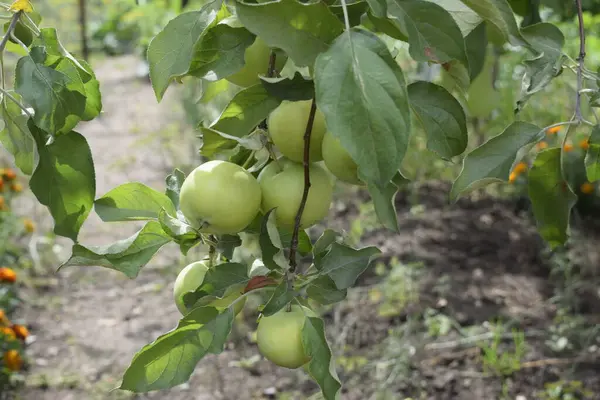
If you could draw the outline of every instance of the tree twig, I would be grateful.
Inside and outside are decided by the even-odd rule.
[[[13,15],[8,28],[4,36],[0,42],[0,52],[1,54],[4,50],[11,35],[15,28],[17,23],[19,20],[22,13],[22,11],[18,11]]]
[[[586,43],[585,30],[583,18],[582,0],[576,0],[579,28],[579,34],[580,44],[579,55],[577,59],[578,66],[577,69],[577,84],[576,101],[575,116],[578,122],[583,122],[583,117],[581,111],[581,101],[582,95],[581,91],[583,88],[583,79],[584,63],[586,55]]]
[[[309,115],[304,135],[304,152],[303,156],[304,178],[304,188],[300,204],[297,212],[295,218],[294,228],[292,234],[289,257],[291,274],[295,271],[297,265],[296,256],[298,244],[301,218],[305,208],[311,184],[310,179],[310,142],[312,130],[316,112],[316,102],[313,97],[311,104]]]

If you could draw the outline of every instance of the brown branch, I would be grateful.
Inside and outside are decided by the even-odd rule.
[[[579,32],[580,46],[579,55],[577,59],[578,63],[577,74],[577,85],[576,102],[575,115],[578,122],[583,122],[583,117],[581,111],[581,103],[583,84],[583,78],[584,62],[586,55],[586,43],[585,30],[583,18],[582,0],[576,0],[577,9],[579,26]]]
[[[295,218],[295,222],[291,241],[289,258],[290,264],[290,271],[292,274],[295,270],[297,265],[296,258],[298,243],[301,218],[305,208],[311,184],[310,179],[310,140],[314,121],[316,112],[316,102],[313,97],[311,104],[311,107],[304,135],[304,152],[303,156],[304,178],[304,188],[302,198]]]

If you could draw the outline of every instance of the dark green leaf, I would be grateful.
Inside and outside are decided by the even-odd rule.
[[[283,49],[297,66],[312,66],[317,56],[328,49],[330,44],[343,30],[343,25],[323,2],[301,3],[295,0],[281,0],[258,4],[253,4],[236,1],[237,16],[246,28],[263,39],[271,47]]]
[[[231,260],[233,256],[233,252],[235,248],[241,246],[242,242],[241,238],[237,235],[229,235],[227,234],[219,236],[217,244],[217,249],[227,260]]]
[[[502,38],[504,42],[509,41],[514,45],[521,45],[525,42],[521,35],[512,10],[506,0],[460,0],[487,21]]]
[[[385,1],[381,0],[369,0],[367,1],[357,1],[352,3],[348,2],[347,7],[348,15],[350,26],[356,26],[361,24],[361,20],[362,16],[366,13],[369,8],[369,2],[374,2],[378,4],[385,4]],[[344,16],[343,7],[340,5],[330,5],[330,11],[337,16],[340,22],[344,23]]]
[[[589,147],[585,159],[585,163],[587,175],[587,179],[591,182],[595,182],[600,180],[600,126],[596,125],[593,129],[591,134],[589,138]]]
[[[436,0],[435,3],[443,8],[453,17],[460,29],[463,36],[467,36],[482,22],[482,18],[474,11],[461,2],[461,0]]]
[[[335,282],[328,276],[320,276],[307,286],[307,294],[309,298],[323,305],[333,304],[341,301],[345,299],[347,294],[347,289],[340,290],[336,287]]]
[[[399,40],[407,42],[408,40],[408,34],[403,20],[391,17],[389,18],[381,18],[374,16],[370,11],[362,18],[363,26],[374,32],[380,32]]]
[[[46,65],[50,66],[54,64],[62,58],[66,58],[73,62],[79,69],[83,70],[89,74],[93,74],[93,72],[84,65],[67,51],[59,40],[57,30],[54,28],[42,28],[40,31],[40,35],[36,37],[33,43],[33,46],[38,46],[43,47],[46,54],[47,54]]]
[[[275,289],[272,295],[266,304],[262,312],[263,315],[268,317],[276,313],[282,309],[286,306],[293,300],[297,293],[291,290],[288,290],[288,285],[287,280],[284,279]]]
[[[373,201],[374,208],[379,221],[388,229],[395,232],[398,232],[398,224],[395,203],[395,197],[402,184],[406,179],[398,172],[395,177],[382,188],[372,184],[367,185],[369,193]]]
[[[178,217],[170,216],[164,209],[159,212],[158,218],[164,232],[170,236],[180,247],[183,254],[186,255],[189,249],[200,243],[201,239],[200,237],[193,227],[192,227],[186,223],[185,218],[181,212],[177,212]]]
[[[321,236],[317,240],[312,250],[313,254],[313,258],[316,260],[323,257],[330,247],[340,236],[338,233],[331,229],[325,229]]]
[[[196,45],[193,51],[194,55],[192,59],[189,74],[198,77],[213,81],[221,79],[230,75],[240,70],[245,65],[244,57],[246,48],[254,42],[255,38],[249,31],[243,28],[234,28],[225,24],[218,24],[208,30],[201,40]]]
[[[231,330],[233,319],[233,310],[227,309],[220,314],[214,307],[197,307],[184,317],[175,329],[159,337],[152,343],[141,349],[134,357],[123,378],[120,389],[132,391],[137,393],[170,388],[188,381],[198,362],[208,353],[218,354],[222,351],[225,341]]]
[[[143,184],[135,182],[131,182],[119,186],[113,189],[95,201],[95,211],[104,222],[156,219],[163,208],[169,215],[174,215],[176,211],[170,199],[164,194]]]
[[[102,112],[102,102],[99,82],[96,78],[90,65],[85,60],[77,60],[78,62],[85,70],[77,69],[84,85],[86,98],[84,111],[81,119],[84,121],[89,121],[97,117]]]
[[[387,2],[384,0],[367,0],[367,2],[370,8],[370,12],[372,12],[372,14],[378,18],[384,19],[387,15]]]
[[[224,263],[210,269],[206,274],[202,286],[194,293],[202,295],[207,293],[221,298],[224,294],[226,289],[234,285],[246,285],[250,279],[248,276],[247,266],[239,263]],[[196,297],[200,298],[201,296]]]
[[[95,174],[91,151],[85,138],[77,132],[71,132],[67,135],[58,136],[52,144],[46,145],[46,134],[30,121],[28,126],[36,142],[39,159],[38,165],[30,180],[30,188],[40,203],[48,207],[54,220],[54,232],[59,235],[70,238],[76,242],[80,228],[92,209],[95,193]]]
[[[36,157],[37,157],[34,140],[28,126],[27,122],[29,117],[22,110],[18,105],[5,96],[1,106],[1,118],[4,123],[4,127],[0,132],[0,142],[6,150],[7,150],[15,157],[15,164],[24,174],[31,175],[37,162]],[[21,98],[16,92],[8,91],[19,102]]]
[[[354,285],[358,277],[366,270],[374,256],[381,253],[376,247],[368,247],[357,250],[338,243],[333,243],[329,252],[315,265],[322,273],[331,277],[338,289],[346,289]]]
[[[166,195],[171,201],[175,208],[179,209],[179,200],[180,190],[183,183],[185,179],[185,175],[180,169],[175,169],[171,174],[167,176],[166,181]]]
[[[544,132],[535,125],[518,121],[513,123],[500,133],[469,153],[464,159],[462,171],[454,183],[451,192],[451,198],[454,202],[460,195],[486,185],[492,182],[508,181],[511,168],[515,161],[518,151],[523,147],[540,139]]]
[[[270,95],[281,100],[297,101],[306,100],[311,100],[314,96],[314,81],[305,78],[299,73],[297,71],[292,79],[284,78],[268,78],[262,77],[262,84]]]
[[[223,111],[240,90],[239,87],[224,79],[219,81],[213,82],[202,80],[201,83],[202,94],[197,103],[197,112],[194,108],[192,112],[196,114],[198,125],[206,127],[218,120]]]
[[[569,221],[571,209],[576,202],[577,198],[563,177],[561,165],[561,148],[554,148],[539,152],[528,174],[528,192],[531,200],[533,211],[541,236],[554,248],[565,243],[568,237]]]
[[[305,255],[312,251],[312,244],[310,238],[305,230],[300,230],[298,237],[298,247],[297,249],[300,254]],[[291,244],[292,234],[289,230],[282,228],[278,228],[279,233],[281,241],[285,248],[289,248]]]
[[[315,82],[317,105],[325,116],[328,129],[341,143],[358,165],[360,170],[367,181],[383,187],[395,175],[399,168],[407,148],[410,132],[410,114],[404,77],[402,71],[389,52],[386,45],[375,35],[366,31],[354,29],[346,34],[340,36],[329,50],[318,57],[315,67]]]
[[[466,36],[465,41],[467,55],[469,62],[469,72],[470,80],[472,81],[477,77],[484,67],[488,42],[487,36],[487,32],[485,23],[482,23]]]
[[[341,385],[335,369],[335,365],[333,357],[325,336],[324,326],[323,322],[320,318],[312,317],[307,317],[304,324],[302,332],[302,339],[304,350],[311,358],[307,368],[310,375],[319,385],[325,400],[339,400]]]
[[[465,151],[468,140],[468,134],[465,113],[460,103],[444,88],[429,82],[419,81],[408,86],[408,92],[411,106],[427,135],[427,148],[436,153],[443,159],[448,159],[461,154]]]
[[[261,250],[263,263],[266,267],[272,270],[281,269],[287,270],[290,267],[283,252],[283,246],[277,228],[274,210],[269,210],[264,217],[261,224],[261,230],[259,238],[259,242]]]
[[[130,237],[105,246],[91,246],[85,247],[79,244],[73,245],[72,254],[68,261],[62,264],[60,268],[67,266],[99,266],[119,271],[123,273],[130,278],[135,278],[138,274],[141,268],[146,265],[160,248],[172,240],[163,230],[160,223],[156,221],[149,221],[142,229]]]
[[[442,64],[452,60],[456,60],[468,67],[468,62],[464,40],[460,29],[456,22],[446,10],[433,2],[405,0],[390,0],[388,4],[388,13],[394,17],[403,20],[407,30],[410,47],[409,51],[413,59],[417,61],[427,62],[431,61]]]

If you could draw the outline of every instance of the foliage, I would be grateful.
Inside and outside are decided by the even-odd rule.
[[[540,390],[537,395],[543,400],[565,400],[588,399],[592,399],[594,395],[593,392],[584,388],[582,382],[576,381],[558,380],[560,381],[550,382],[545,385],[544,390]]]
[[[511,351],[501,349],[503,332],[502,326],[499,324],[493,327],[493,337],[490,344],[483,342],[478,345],[483,351],[482,359],[484,371],[491,373],[497,376],[504,377],[510,376],[521,369],[521,362],[525,353],[525,334],[521,331],[513,330],[512,337],[514,349]]]
[[[339,303],[380,251],[373,247],[353,249],[342,235],[327,229],[314,241],[306,230],[317,220],[313,198],[329,204],[330,182],[316,174],[311,147],[321,148],[322,132],[312,132],[322,115],[328,133],[336,139],[358,170],[357,176],[372,198],[375,217],[390,231],[399,230],[394,198],[406,181],[410,145],[416,138],[438,161],[463,163],[449,195],[453,201],[491,183],[508,183],[525,156],[532,163],[526,186],[541,236],[555,249],[568,240],[571,212],[578,192],[591,192],[577,179],[597,180],[599,167],[597,128],[589,119],[600,95],[597,75],[586,67],[583,55],[564,53],[565,37],[556,25],[542,21],[538,3],[525,0],[455,0],[441,3],[421,0],[359,1],[353,4],[283,0],[269,2],[219,1],[192,5],[183,12],[177,3],[162,3],[164,12],[146,5],[113,14],[98,38],[116,32],[126,41],[153,37],[146,47],[150,78],[158,102],[175,82],[199,81],[203,92],[199,102],[200,153],[209,160],[203,180],[175,169],[166,179],[166,191],[128,182],[96,199],[95,170],[87,139],[74,130],[80,122],[97,118],[102,108],[99,84],[90,66],[64,49],[54,28],[40,28],[29,2],[18,1],[3,11],[9,21],[0,49],[19,53],[13,90],[1,81],[3,128],[0,139],[24,174],[31,175],[30,189],[55,219],[54,233],[74,240],[72,255],[62,266],[103,266],[134,278],[165,244],[175,242],[184,254],[201,242],[210,248],[206,261],[209,269],[196,289],[182,295],[187,312],[176,327],[139,351],[124,375],[121,389],[139,392],[169,388],[186,381],[204,355],[221,353],[233,325],[233,305],[256,291],[269,292],[268,301],[259,308],[266,316],[291,310],[291,304]],[[274,143],[269,117],[285,102],[307,101],[295,130],[303,139],[293,153],[300,160],[290,178],[299,190],[282,189],[293,212],[285,218],[266,200],[264,184],[253,195],[253,202],[227,187],[240,178],[256,189],[255,177],[267,170],[281,171],[281,150]],[[306,314],[294,332],[301,336],[307,371],[318,384],[325,399],[339,399],[341,387],[322,318]],[[571,119],[534,124],[524,119],[538,95],[570,70],[576,73]],[[93,208],[104,222],[147,221],[133,236],[105,246],[88,246],[78,241],[79,230]],[[508,88],[500,92],[510,100],[501,111],[495,86],[489,83],[500,55],[515,56],[523,63],[520,95],[514,96]],[[518,369],[523,349],[523,336],[515,334],[515,352],[498,354],[499,338],[484,348],[484,363],[497,374],[508,375]],[[234,250],[243,242],[239,235],[257,235],[261,254],[253,260],[233,261]],[[575,130],[594,127],[582,155],[573,159],[567,147]],[[530,153],[550,129],[567,128],[561,145]],[[406,71],[417,63],[437,66],[441,79],[410,79]],[[188,188],[201,186],[217,192],[208,201],[190,202]],[[238,299],[223,310],[210,305],[241,286]],[[487,139],[478,129],[487,112],[502,115],[486,127],[496,135]],[[242,170],[229,180],[213,171],[219,165]],[[253,73],[257,46],[271,49],[259,57],[265,72]],[[240,71],[252,72],[249,87],[237,86]],[[243,229],[229,219],[244,206]],[[33,40],[19,40],[17,26],[29,29]],[[583,164],[585,168],[574,174],[571,166]],[[564,18],[569,11],[553,6]],[[216,229],[220,221],[229,229]],[[277,62],[288,60],[282,69]]]

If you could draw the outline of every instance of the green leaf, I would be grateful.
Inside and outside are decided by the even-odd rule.
[[[431,61],[442,64],[454,60],[456,60],[468,67],[468,62],[464,40],[460,28],[450,14],[443,8],[435,3],[424,1],[400,0],[389,0],[388,5],[388,13],[394,17],[403,20],[407,30],[410,48],[409,52],[413,59],[417,61],[427,62]]]
[[[227,234],[219,236],[216,248],[226,259],[231,260],[235,248],[241,246],[242,242],[241,238],[237,235],[232,235]]]
[[[336,400],[340,398],[340,394],[341,384],[335,370],[335,365],[333,357],[325,336],[324,326],[323,322],[320,318],[312,317],[307,317],[304,324],[302,332],[302,341],[305,352],[311,357],[307,370],[311,376],[319,385],[325,400]]]
[[[14,157],[16,166],[24,173],[28,175],[32,174],[37,163],[36,156],[35,142],[29,129],[27,122],[29,118],[18,105],[5,96],[1,106],[1,118],[4,123],[4,127],[0,132],[0,142]],[[21,98],[16,92],[7,91],[20,102]]]
[[[77,123],[85,111],[85,89],[75,65],[69,60],[64,58],[53,68],[43,65],[46,58],[43,47],[34,47],[29,56],[23,57],[17,62],[15,77],[15,91],[20,94],[27,103],[31,105],[35,112],[33,119],[38,127],[52,134],[68,133]]]
[[[131,182],[119,186],[113,189],[95,201],[95,211],[104,222],[109,222],[139,220],[156,219],[163,208],[168,214],[174,215],[176,211],[171,201],[166,195],[151,188],[143,184],[135,182]]]
[[[236,2],[236,10],[238,18],[247,29],[261,38],[271,47],[283,49],[298,67],[312,66],[317,56],[328,49],[333,40],[343,32],[343,25],[339,20],[329,9],[325,3],[321,2],[301,3],[295,0],[280,0],[259,4]]]
[[[168,86],[175,78],[185,76],[189,71],[193,58],[195,46],[217,19],[217,11],[209,7],[205,7],[201,10],[188,12],[179,15],[170,21],[161,32],[154,37],[149,44],[147,54],[152,84],[157,100],[161,100]]]
[[[587,179],[591,182],[595,182],[600,180],[600,126],[596,125],[593,129],[591,134],[589,138],[589,147],[585,159],[585,163],[587,175]]]
[[[183,183],[185,179],[185,174],[180,170],[176,168],[171,174],[167,176],[166,181],[166,195],[171,201],[174,207],[178,209],[179,207],[179,200],[180,190]]]
[[[397,172],[405,154],[410,134],[410,114],[404,77],[402,71],[389,52],[386,45],[375,35],[366,31],[355,29],[339,37],[329,50],[318,57],[315,67],[315,82],[317,105],[325,116],[328,129],[341,143],[358,165],[360,170],[367,181],[383,187]]]
[[[467,149],[468,135],[465,113],[460,103],[444,88],[429,82],[419,81],[408,86],[408,94],[412,108],[423,127],[428,139],[427,148],[436,153],[443,159],[448,159],[461,154]]]
[[[310,238],[305,230],[300,230],[298,236],[298,246],[297,250],[300,254],[304,255],[309,254],[312,250],[312,244]],[[286,229],[282,228],[278,228],[280,239],[285,248],[289,248],[291,244],[292,232]]]
[[[95,193],[95,174],[91,151],[85,137],[74,131],[56,138],[52,144],[46,145],[46,134],[31,122],[27,125],[36,142],[39,159],[38,165],[30,180],[30,188],[40,203],[48,207],[54,220],[54,232],[58,235],[70,238],[76,241],[80,228],[92,209]]]
[[[284,78],[271,78],[261,77],[263,86],[271,96],[280,100],[298,101],[305,100],[311,100],[314,96],[314,81],[305,78],[299,73],[297,71],[292,79]]]
[[[248,274],[246,265],[238,263],[224,263],[210,269],[206,274],[203,283],[193,294],[196,295],[196,299],[200,298],[204,294],[210,294],[222,298],[227,288],[234,285],[244,285],[248,283],[250,279]]]
[[[465,42],[468,60],[469,60],[469,73],[470,81],[472,81],[480,74],[484,67],[488,42],[487,36],[487,32],[485,23],[482,23],[477,27],[465,38]]]
[[[347,9],[350,26],[356,26],[361,24],[361,20],[363,15],[368,11],[369,7],[369,1],[373,1],[379,4],[379,2],[386,4],[384,0],[370,0],[368,1],[357,1],[352,3],[348,2]],[[343,7],[340,5],[334,5],[329,6],[330,11],[337,16],[340,22],[344,23],[344,16]]]
[[[220,314],[214,307],[196,307],[179,322],[177,328],[159,337],[152,343],[143,347],[134,357],[130,365],[124,374],[120,389],[139,393],[162,389],[167,389],[188,381],[198,362],[208,353],[220,353],[231,330],[233,319],[233,310],[227,309]]]
[[[79,244],[73,245],[71,258],[59,267],[61,268],[68,266],[99,266],[115,270],[123,273],[130,278],[135,278],[138,274],[141,268],[146,265],[160,248],[172,240],[163,230],[160,223],[156,221],[149,221],[142,229],[130,237],[105,246],[91,246],[85,247]]]
[[[436,0],[435,3],[443,8],[453,17],[460,29],[463,36],[469,35],[475,28],[481,24],[482,18],[474,11],[461,2],[461,0]]]
[[[197,103],[197,110],[192,108],[192,112],[197,112],[197,116],[196,116],[199,126],[208,126],[218,119],[221,114],[234,97],[241,89],[237,86],[224,79],[216,82],[211,82],[204,80],[200,81],[201,83],[202,94]]]
[[[330,305],[341,301],[345,299],[347,294],[347,289],[340,290],[336,286],[334,281],[328,276],[320,276],[308,285],[306,291],[309,298],[323,305]]]
[[[288,289],[288,282],[284,279],[275,289],[272,295],[262,310],[262,314],[265,316],[270,316],[276,313],[282,309],[286,306],[293,300],[297,293]]]
[[[84,121],[89,121],[97,117],[102,112],[102,102],[99,82],[96,77],[90,65],[85,60],[77,60],[81,66],[85,67],[85,71],[79,68],[78,71],[83,83],[86,97],[85,108],[81,119]]]
[[[246,136],[280,104],[280,100],[270,96],[266,89],[263,85],[259,84],[245,89],[237,93],[229,103],[220,116],[218,120],[211,124],[210,129],[201,128],[203,135],[203,144],[200,152],[207,157],[213,156],[221,150],[235,147],[237,141],[226,138],[214,131],[216,131],[240,138]]]
[[[232,74],[238,71],[244,66],[245,62],[244,57],[246,48],[250,46],[255,40],[255,36],[247,30],[243,28],[234,28],[225,24],[218,24],[208,30],[193,50],[194,54],[189,69],[189,74],[198,77],[213,81],[219,80]]]
[[[375,17],[383,19],[387,16],[387,4],[386,0],[367,0],[367,2],[370,8],[370,11]]]
[[[406,27],[403,20],[391,17],[379,18],[369,11],[363,18],[363,26],[374,32],[378,32],[383,33],[395,39],[408,42],[408,35]]]
[[[369,193],[372,199],[376,214],[380,223],[382,223],[385,228],[395,232],[399,232],[395,202],[395,197],[399,189],[406,180],[398,171],[395,177],[382,188],[376,185],[372,184],[367,185]]]
[[[47,54],[46,65],[50,66],[54,64],[62,58],[66,58],[72,62],[78,68],[89,74],[93,74],[87,63],[83,64],[69,53],[64,47],[58,38],[58,34],[56,28],[42,28],[40,31],[40,35],[36,37],[32,45],[35,46],[43,47],[46,54]]]
[[[181,212],[177,212],[177,218],[170,215],[163,209],[159,211],[158,219],[164,232],[170,236],[180,247],[181,252],[186,255],[189,250],[201,242],[201,238],[194,228],[187,224],[185,218]]]
[[[272,270],[279,269],[289,270],[289,265],[283,252],[283,247],[276,224],[274,209],[268,211],[265,215],[262,221],[259,239],[263,262],[266,267]]]
[[[533,212],[541,235],[549,244],[553,248],[564,244],[568,238],[569,220],[571,209],[576,204],[577,198],[563,177],[561,165],[561,148],[554,148],[539,152],[528,174],[528,191],[532,204]]]
[[[524,146],[532,143],[540,139],[544,132],[535,125],[518,121],[508,126],[503,132],[489,140],[469,153],[463,161],[463,167],[460,174],[453,184],[450,196],[453,201],[463,194],[494,182],[508,181],[511,168],[515,161],[518,151]]]
[[[338,243],[333,243],[329,252],[318,262],[315,259],[315,265],[322,273],[331,277],[338,289],[346,289],[354,285],[358,277],[366,270],[374,256],[381,253],[376,247],[368,247],[357,250]]]
[[[337,240],[340,235],[335,231],[331,229],[325,229],[321,236],[317,240],[312,250],[313,256],[315,260],[322,258],[329,249],[332,244]]]
[[[460,0],[478,14],[485,20],[495,28],[505,42],[509,41],[514,45],[522,45],[524,41],[521,35],[512,10],[506,0]]]

